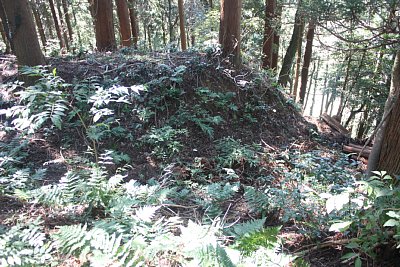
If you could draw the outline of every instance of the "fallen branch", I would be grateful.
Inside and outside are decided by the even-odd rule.
[[[306,247],[311,247],[308,249],[293,253],[295,254],[293,255],[300,256],[301,256],[309,253],[315,250],[316,250],[329,247],[339,246],[346,245],[352,242],[358,240],[354,238],[352,239],[345,239],[339,240],[329,241],[315,245],[313,244],[312,244],[299,249],[302,249]]]
[[[368,158],[371,152],[371,148],[367,148],[363,149],[363,147],[361,147],[354,145],[351,144],[347,145],[343,145],[342,151],[349,153],[358,153],[356,154],[360,155],[365,158]]]
[[[350,132],[342,125],[336,120],[327,114],[325,113],[321,115],[322,120],[326,122],[330,127],[341,133],[345,135],[348,135]]]

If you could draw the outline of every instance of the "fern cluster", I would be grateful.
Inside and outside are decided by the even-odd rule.
[[[4,227],[0,228],[0,266],[39,266],[50,265],[53,259],[53,255],[55,251],[52,243],[47,240],[39,221],[38,220],[26,225],[16,225],[8,229]]]

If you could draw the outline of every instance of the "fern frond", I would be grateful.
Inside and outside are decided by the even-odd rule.
[[[226,229],[226,232],[230,235],[236,238],[239,238],[252,233],[259,231],[263,229],[265,224],[266,218],[262,218],[264,219],[259,219],[247,221],[239,224],[234,225],[231,229]]]
[[[247,203],[250,207],[252,211],[257,211],[261,212],[262,211],[266,211],[270,205],[270,200],[268,196],[264,193],[260,191],[259,192],[256,188],[247,186],[246,188],[245,186],[245,191],[244,196]]]

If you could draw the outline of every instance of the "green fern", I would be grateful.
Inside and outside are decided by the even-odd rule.
[[[265,224],[266,218],[262,218],[264,219],[260,219],[252,220],[238,224],[235,225],[231,228],[226,229],[227,234],[236,238],[240,238],[246,235],[251,234],[255,232],[257,232],[263,229]]]
[[[247,186],[246,188],[245,186],[245,191],[244,196],[247,204],[248,204],[252,211],[257,211],[261,212],[263,211],[267,211],[270,205],[270,200],[268,196],[264,193],[260,191],[253,187]]]
[[[53,257],[54,247],[46,240],[46,236],[42,229],[38,220],[25,225],[19,225],[14,226],[9,229],[0,229],[0,266],[41,266],[49,264],[53,261]]]

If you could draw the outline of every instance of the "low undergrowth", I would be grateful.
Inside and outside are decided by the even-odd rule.
[[[377,244],[398,245],[400,221],[398,179],[383,174],[364,181],[358,171],[358,164],[339,152],[332,151],[318,143],[318,136],[295,139],[283,126],[279,131],[288,133],[286,143],[265,139],[272,134],[267,127],[279,127],[282,123],[271,126],[282,111],[285,99],[276,91],[276,104],[272,105],[256,90],[260,85],[256,83],[236,90],[219,90],[203,85],[189,87],[187,76],[201,75],[210,65],[192,62],[190,66],[159,65],[156,74],[147,73],[146,79],[139,75],[143,69],[124,69],[122,77],[92,77],[67,83],[57,75],[57,70],[45,67],[25,69],[23,73],[39,77],[36,85],[25,88],[18,83],[10,84],[8,90],[15,97],[7,102],[8,108],[1,110],[6,118],[0,129],[7,135],[0,144],[0,194],[33,209],[44,209],[46,213],[34,217],[24,209],[7,213],[0,227],[0,266],[56,266],[67,261],[79,266],[285,266],[309,266],[303,253],[291,250],[282,234],[288,228],[293,228],[311,244],[330,238],[340,239],[345,249],[342,260],[360,265],[363,260],[378,257]],[[31,155],[30,145],[39,137],[65,154],[60,161],[68,170],[60,177],[53,177],[50,167],[56,159],[39,165]],[[137,77],[144,79],[139,83],[132,83]],[[152,173],[139,170],[152,169]]]

